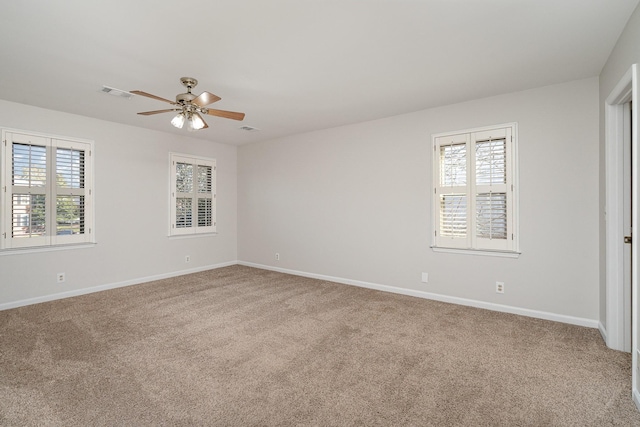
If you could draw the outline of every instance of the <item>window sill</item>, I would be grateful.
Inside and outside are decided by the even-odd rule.
[[[212,232],[208,233],[200,233],[192,234],[172,235],[167,236],[170,240],[179,239],[197,238],[201,238],[218,235],[218,233],[216,232]]]
[[[48,252],[59,251],[82,249],[87,249],[95,247],[98,243],[81,243],[79,244],[58,245],[52,246],[42,246],[34,247],[16,248],[12,248],[4,249],[0,250],[0,256],[11,255]]]
[[[473,255],[488,256],[510,258],[519,258],[521,252],[511,251],[486,250],[470,249],[446,248],[431,246],[431,247],[434,252],[449,253],[454,253],[468,255]]]

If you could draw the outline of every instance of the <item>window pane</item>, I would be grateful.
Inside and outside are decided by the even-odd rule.
[[[476,233],[477,237],[492,239],[507,239],[507,216],[506,212],[507,208],[506,197],[506,193],[481,193],[476,195],[476,217],[477,221],[476,228]]]
[[[181,228],[192,227],[192,198],[176,198],[176,227]]]
[[[37,145],[21,144],[14,143],[12,146],[12,184],[16,186],[35,187],[44,187],[46,184],[46,147]]]
[[[212,226],[212,199],[204,198],[198,198],[198,226]]]
[[[198,185],[198,193],[211,193],[212,183],[212,166],[207,166],[197,165]]]
[[[176,191],[180,193],[189,193],[193,192],[193,165],[184,163],[177,162],[176,167]]]
[[[502,139],[476,142],[476,185],[506,184],[506,139]]]
[[[445,195],[441,195],[440,202],[440,236],[459,237],[466,237],[467,233],[467,197],[463,194],[449,194]]]
[[[441,146],[440,149],[440,186],[455,186],[466,185],[467,162],[466,161],[466,143]]]
[[[84,234],[85,211],[84,196],[57,196],[56,205],[56,235],[63,235]]]
[[[46,230],[45,225],[45,203],[46,199],[45,195],[13,194],[12,199],[12,237],[16,238],[23,237],[33,237],[45,235]]]
[[[83,150],[66,149],[62,148],[56,148],[56,183],[59,188],[84,188],[85,172],[85,155]]]

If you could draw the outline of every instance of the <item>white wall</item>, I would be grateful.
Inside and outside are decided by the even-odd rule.
[[[604,108],[606,99],[633,63],[640,64],[640,6],[638,6],[630,18],[605,65],[601,73],[599,80],[600,89],[599,94],[600,122],[600,161],[599,165],[600,177],[600,185],[599,189],[600,197],[599,211],[600,231],[599,241],[600,245],[600,255],[599,259],[600,265],[600,322],[606,326],[606,280],[605,209],[606,199],[605,136],[605,117]]]
[[[238,153],[238,259],[244,262],[297,271],[427,292],[584,319],[594,326],[598,318],[598,78],[591,78],[358,124],[308,133],[240,147]],[[521,254],[519,259],[440,253],[431,251],[431,134],[515,121],[519,123]],[[495,281],[505,281],[507,291],[502,296],[495,293]],[[420,283],[421,272],[429,272],[429,284]],[[279,252],[282,260],[275,262],[274,253]]]
[[[0,255],[0,309],[48,298],[61,293],[80,293],[95,287],[139,282],[147,279],[225,263],[235,263],[237,256],[237,147],[158,132],[4,101],[0,101],[0,126],[44,133],[94,140],[96,232],[97,246],[85,249]],[[217,213],[218,235],[194,238],[168,238],[169,213],[168,208],[169,187],[168,154],[171,151],[217,158]],[[55,279],[58,272],[66,272],[66,282],[58,285]],[[184,260],[185,255],[191,255],[191,262],[187,265]]]

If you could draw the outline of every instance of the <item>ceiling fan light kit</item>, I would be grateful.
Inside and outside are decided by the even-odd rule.
[[[221,100],[221,98],[209,92],[204,92],[197,96],[191,92],[192,88],[196,86],[198,82],[195,78],[189,77],[183,77],[179,80],[187,89],[187,93],[177,94],[175,102],[138,90],[131,91],[131,93],[168,103],[176,108],[169,109],[143,112],[137,113],[141,115],[151,115],[176,111],[179,113],[170,121],[173,126],[180,129],[187,123],[187,130],[192,131],[203,129],[208,127],[201,114],[209,115],[243,121],[245,114],[243,113],[206,108],[207,105]]]

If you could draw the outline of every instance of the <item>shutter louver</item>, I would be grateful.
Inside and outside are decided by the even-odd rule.
[[[46,147],[38,145],[15,143],[12,146],[12,185],[22,187],[45,187],[47,182],[46,175],[47,164]]]
[[[453,237],[464,238],[467,234],[467,196],[464,194],[446,194],[441,195],[440,204],[440,235],[444,237]]]
[[[463,144],[455,143],[457,144],[443,145],[440,148],[440,186],[443,187],[459,186],[466,185],[467,170],[466,151],[466,144],[462,143]]]
[[[56,235],[59,236],[85,234],[85,151],[66,147],[58,147],[56,150],[56,183],[57,187],[56,206]]]
[[[46,235],[46,195],[16,194],[14,193],[12,197],[12,219],[11,236],[14,238],[27,238]]]
[[[476,196],[476,237],[492,239],[507,239],[507,217],[506,212],[507,208],[506,193],[481,193]]]
[[[476,142],[476,186],[484,185],[506,184],[506,140],[503,138],[498,140],[480,141]]]
[[[181,228],[187,228],[192,226],[192,198],[176,198],[176,227]]]

